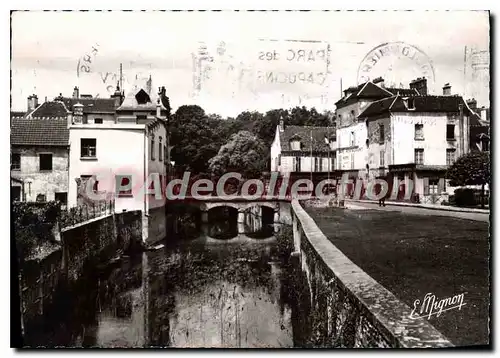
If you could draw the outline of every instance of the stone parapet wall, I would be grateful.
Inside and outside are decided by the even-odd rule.
[[[411,309],[351,261],[327,239],[310,216],[306,213],[297,200],[292,201],[294,256],[298,260],[296,277],[301,277],[302,285],[296,285],[297,289],[303,288],[300,303],[310,329],[300,333],[308,336],[307,340],[316,346],[331,347],[384,347],[403,348],[452,347],[449,340],[424,319],[410,319]]]

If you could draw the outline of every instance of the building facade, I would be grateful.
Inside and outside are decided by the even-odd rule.
[[[322,177],[328,176],[328,174],[334,175],[336,159],[336,136],[334,127],[287,126],[281,121],[276,130],[275,137],[271,146],[271,171],[283,174],[289,174],[295,177],[305,177],[307,173],[315,179]]]
[[[18,117],[11,118],[11,198],[16,201],[34,201],[43,202],[57,200],[67,204],[68,184],[69,148],[69,132],[67,126],[67,117],[34,117],[30,118]]]
[[[71,118],[70,137],[69,205],[75,205],[86,200],[83,190],[87,189],[98,194],[102,198],[113,198],[116,212],[127,210],[141,210],[143,214],[143,239],[149,243],[165,238],[166,233],[165,216],[166,197],[162,194],[162,186],[166,182],[167,142],[167,111],[164,105],[165,89],[161,89],[158,95],[150,92],[150,86],[137,87],[117,103],[115,118],[96,123],[90,115],[84,123],[84,107],[80,101],[74,103]],[[154,195],[157,187],[161,195]],[[117,97],[121,90],[117,89]]]
[[[459,157],[470,151],[470,137],[471,119],[474,115],[461,96],[450,95],[449,86],[445,85],[442,96],[408,96],[398,94],[372,103],[357,117],[366,125],[367,131],[366,151],[367,155],[367,178],[372,179],[386,177],[391,186],[398,185],[398,199],[412,199],[424,203],[437,203],[448,199],[447,195],[454,190],[447,185],[446,171],[455,161]]]
[[[335,120],[336,124],[337,148],[337,169],[343,174],[347,174],[351,179],[366,178],[369,171],[370,160],[369,155],[366,149],[368,136],[367,127],[364,121],[358,117],[370,104],[381,99],[388,98],[400,93],[410,96],[419,94],[417,88],[422,88],[419,81],[412,83],[410,89],[398,88],[385,88],[384,81],[381,77],[344,90],[344,95],[336,104]]]

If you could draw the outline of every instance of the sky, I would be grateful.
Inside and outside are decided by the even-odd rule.
[[[411,11],[263,12],[53,12],[13,12],[12,19],[11,99],[13,110],[25,110],[29,94],[36,94],[41,102],[59,95],[71,96],[74,86],[80,87],[80,93],[109,98],[119,78],[119,68],[122,63],[125,92],[131,91],[135,83],[151,76],[154,90],[165,85],[173,110],[184,104],[199,104],[209,113],[217,113],[223,116],[234,116],[245,110],[266,111],[275,108],[287,108],[299,105],[313,106],[320,110],[334,110],[342,89],[358,84],[360,80],[359,66],[371,50],[385,43],[398,43],[370,70],[369,77],[384,76],[394,85],[407,87],[411,79],[426,75],[431,93],[441,94],[444,83],[451,83],[453,93],[477,98],[480,105],[488,105],[488,80],[483,76],[472,77],[469,61],[464,75],[464,49],[485,50],[489,48],[489,20],[487,12],[458,11],[438,12]],[[429,64],[433,71],[422,71],[422,64]]]

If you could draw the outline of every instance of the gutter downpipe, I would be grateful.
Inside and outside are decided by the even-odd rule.
[[[146,123],[145,125],[144,146],[144,153],[143,176],[143,183],[144,181],[143,190],[143,202],[144,206],[143,215],[143,229],[142,227],[143,235],[143,242],[145,245],[148,238],[148,229],[149,231],[148,222],[147,211],[146,190],[145,185],[147,185],[147,181],[146,177],[147,171],[147,165],[148,161],[147,152],[148,129],[147,124]]]

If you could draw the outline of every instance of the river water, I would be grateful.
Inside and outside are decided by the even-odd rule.
[[[219,347],[283,348],[294,346],[292,308],[288,295],[290,291],[287,271],[279,258],[275,237],[267,239],[253,239],[240,235],[232,240],[217,240],[204,237],[140,254],[134,257],[124,257],[113,266],[109,266],[82,283],[79,290],[63,297],[54,312],[44,314],[43,325],[26,333],[25,344],[32,346],[117,347]]]

